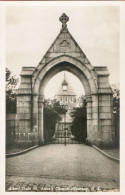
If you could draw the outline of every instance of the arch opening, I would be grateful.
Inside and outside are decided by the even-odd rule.
[[[48,98],[52,98],[50,99],[54,98],[55,95],[59,89],[61,84],[62,83],[64,79],[64,75],[65,75],[65,79],[67,82],[67,79],[69,83],[70,81],[70,84],[77,95],[77,97],[80,97],[81,95],[85,95],[85,91],[81,82],[77,77],[68,71],[62,71],[58,73],[51,78],[48,82],[45,87],[44,93],[44,97],[47,99]]]
[[[42,100],[42,107],[44,107],[44,102],[43,104],[44,97],[45,87],[51,78],[55,75],[62,71],[67,71],[76,76],[80,81],[85,91],[85,96],[91,98],[91,87],[88,79],[83,71],[79,68],[73,64],[69,62],[65,61],[64,61],[56,64],[53,65],[55,66],[49,66],[49,70],[45,72],[44,73],[44,69],[40,72],[38,76],[39,86],[38,90],[39,94],[39,99],[43,99]],[[41,130],[42,128],[42,142],[44,142],[44,123],[39,121],[39,128],[39,132],[41,132],[40,128]],[[43,113],[39,115],[43,118],[44,116],[44,108],[41,109],[41,105],[38,113]],[[87,122],[85,121],[86,124],[84,129],[86,129],[83,131],[86,131],[86,137],[87,135]],[[86,118],[85,120],[87,120],[87,114],[86,114],[84,118]],[[37,80],[36,78],[36,82],[37,84]],[[81,129],[81,133],[82,135],[82,131]],[[90,77],[89,77],[90,79],[92,78]],[[39,100],[40,103],[41,100]],[[42,118],[41,121],[43,121]],[[75,133],[75,130],[74,131]]]
[[[38,80],[39,85],[39,89],[37,89],[38,91],[36,92],[40,94],[38,95],[44,95],[44,89],[46,85],[51,78],[58,73],[62,71],[67,71],[71,73],[77,77],[81,82],[85,91],[86,96],[87,95],[91,95],[91,91],[93,90],[91,86],[90,86],[93,81],[93,86],[95,87],[94,91],[96,88],[94,85],[95,84],[93,79],[90,77],[89,76],[90,82],[89,81],[84,72],[79,68],[73,64],[66,61],[64,61],[59,63],[58,63],[51,67],[49,69],[47,72],[44,72],[44,68],[41,72],[38,77],[39,81]],[[35,93],[35,83],[34,85],[34,89],[33,89]],[[37,83],[37,80],[34,82]]]
[[[51,78],[48,82],[45,87],[44,94],[44,111],[43,115],[44,123],[43,127],[44,131],[44,140],[45,144],[50,144],[48,143],[57,144],[70,144],[81,143],[85,142],[87,135],[87,127],[86,112],[85,97],[84,98],[85,92],[83,86],[80,80],[75,76],[71,73],[67,71],[61,71]],[[63,84],[66,84],[67,85],[66,90],[63,88]],[[67,109],[65,113],[63,113],[62,107]],[[53,87],[53,97],[51,93],[51,92]],[[53,123],[54,119],[56,119],[56,123]],[[46,89],[48,86],[48,94]],[[67,132],[65,135],[65,129],[67,129],[66,132]],[[56,111],[56,115],[55,113],[54,111]],[[83,103],[84,100],[84,105]]]

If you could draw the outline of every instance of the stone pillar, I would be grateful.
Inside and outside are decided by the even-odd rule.
[[[19,145],[23,144],[24,146],[24,144],[28,146],[32,146],[32,137],[31,133],[32,135],[31,124],[31,95],[29,94],[18,94],[17,97],[17,106],[16,123],[15,122],[16,126],[15,127],[16,139],[17,137],[16,142],[18,142]]]
[[[92,134],[93,134],[92,129],[92,97],[90,96],[86,96],[87,106],[87,140],[86,138],[87,143],[91,143],[92,137],[93,137]]]
[[[92,144],[96,145],[97,146],[98,146],[101,140],[100,141],[99,130],[100,126],[99,121],[99,114],[98,99],[98,95],[97,94],[93,94],[92,97],[92,123],[93,135],[94,139],[92,140]]]
[[[115,130],[113,124],[112,125],[113,119],[113,109],[112,94],[99,94],[99,112],[100,128],[101,143],[101,147],[107,148],[111,148],[112,147],[114,143],[113,144],[114,130]]]
[[[98,90],[97,96],[98,98],[98,127],[99,125],[98,132],[98,146],[102,148],[111,148],[114,144],[114,132],[113,117],[113,112],[112,91],[111,87],[109,83],[109,73],[107,67],[97,66],[99,67],[94,67],[94,70],[97,76]],[[99,141],[100,139],[100,143]]]
[[[33,143],[33,138],[32,120],[32,106],[33,108],[32,101],[32,73],[34,69],[33,67],[23,67],[21,73],[21,83],[18,90],[17,99],[17,109],[16,120],[16,124],[15,131],[17,140],[16,141],[21,144],[23,145],[25,144],[30,147]]]
[[[39,143],[40,145],[44,145],[44,100],[43,96],[39,96],[38,103],[38,124],[39,138]]]
[[[37,126],[38,129],[38,95],[33,95],[33,109],[32,107],[33,113],[33,123],[32,121],[33,129],[35,129],[33,128]]]
[[[32,126],[34,138],[34,141],[37,145],[39,142],[39,138],[38,123],[38,95],[33,94],[33,109],[32,107],[33,114],[32,118],[33,122],[32,120]]]

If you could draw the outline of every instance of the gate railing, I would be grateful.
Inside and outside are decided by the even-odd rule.
[[[65,144],[63,145],[70,144],[78,144],[85,143],[86,138],[86,134],[85,136],[82,135],[81,139],[80,136],[79,130],[75,130],[75,136],[73,135],[72,134],[70,130],[64,129],[66,130],[59,130],[61,129],[54,131],[55,133],[53,135],[49,133],[49,129],[48,132],[47,130],[44,136],[45,144],[45,145],[50,144]]]
[[[30,147],[34,146],[38,144],[38,132],[25,132],[27,133],[19,132],[11,132],[7,137],[6,142],[6,146],[7,148],[12,147],[19,147],[21,148],[26,147]]]

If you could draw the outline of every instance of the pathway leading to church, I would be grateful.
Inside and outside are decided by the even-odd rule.
[[[85,182],[98,182],[113,183],[113,185],[117,184],[118,186],[119,180],[119,164],[107,158],[91,147],[80,144],[70,145],[70,144],[66,146],[62,145],[53,145],[43,146],[29,152],[23,155],[6,159],[7,181],[11,181],[11,179],[15,177],[15,182],[17,182],[16,178],[23,177],[24,182],[28,182],[27,178],[31,178],[35,182],[39,177],[41,182],[43,180],[48,183],[49,181],[51,184],[51,179],[55,183],[63,180],[64,185],[66,181],[70,182],[71,181],[76,181],[76,183]]]

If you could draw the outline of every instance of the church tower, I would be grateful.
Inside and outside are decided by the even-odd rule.
[[[66,76],[65,71],[64,72],[64,77],[57,92],[55,96],[55,100],[56,98],[60,103],[60,104],[66,108],[66,111],[67,109],[66,115],[62,115],[61,118],[62,118],[60,122],[56,124],[56,129],[55,136],[60,135],[62,129],[63,132],[65,128],[66,128],[68,135],[71,136],[71,132],[72,118],[70,113],[72,112],[74,107],[76,107],[76,94],[72,87],[71,83]]]
[[[59,104],[67,106],[68,110],[72,110],[74,106],[75,108],[76,106],[76,93],[73,89],[71,83],[66,76],[65,71],[64,72],[64,76],[63,81],[62,81],[60,86],[55,96],[55,100],[56,99],[61,103]]]

